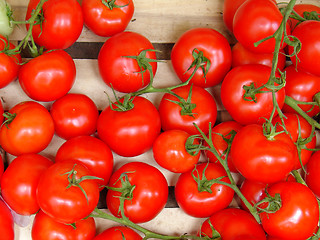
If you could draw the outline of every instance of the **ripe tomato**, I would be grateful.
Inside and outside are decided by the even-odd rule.
[[[127,31],[115,35],[109,38],[103,45],[99,52],[98,59],[99,72],[104,82],[109,86],[118,91],[127,93],[136,91],[147,86],[150,82],[150,73],[143,65],[140,69],[137,59],[127,58],[124,56],[137,56],[147,50],[154,50],[154,47],[148,39],[142,35],[134,32]],[[147,51],[144,57],[156,60],[156,53],[153,51]],[[157,68],[157,62],[150,62],[153,76],[156,74]]]
[[[252,101],[252,97],[248,99],[251,101],[244,100],[245,91],[244,86],[249,87],[252,83],[256,89],[267,83],[271,72],[271,68],[260,64],[244,65],[233,68],[226,76],[223,81],[221,87],[221,99],[224,106],[233,119],[241,124],[245,125],[255,123],[263,123],[265,118],[269,119],[273,109],[273,98],[271,92],[267,92],[257,93],[255,96],[256,102]],[[283,87],[275,93],[277,102],[280,108],[284,105],[285,95],[285,91]],[[266,91],[267,89],[263,87],[262,91]]]
[[[125,196],[123,196],[129,198],[124,201],[124,215],[130,219],[133,223],[141,223],[149,221],[156,217],[165,206],[168,196],[168,185],[165,177],[158,169],[146,163],[133,161],[125,164],[113,173],[110,179],[108,187],[117,188],[125,187],[121,182],[127,178],[132,188],[134,186],[132,193]],[[111,213],[116,216],[121,216],[119,209],[120,202],[119,198],[122,194],[120,192],[109,188],[106,199],[107,206]]]
[[[19,72],[19,82],[24,92],[32,99],[38,101],[42,101],[47,102],[56,100],[61,97],[68,93],[72,87],[74,83],[76,75],[76,69],[75,64],[73,60],[70,55],[63,50],[57,50],[55,51],[51,51],[44,53],[44,54],[32,59],[28,62],[22,66]]]
[[[44,46],[44,48],[49,50],[56,49],[65,49],[71,46],[79,37],[82,31],[83,27],[83,17],[81,7],[77,0],[47,0],[43,5],[42,12],[43,18],[41,23],[33,26],[32,33],[33,38],[36,43],[41,46]],[[31,16],[32,12],[36,7],[39,4],[40,0],[29,0],[26,16],[27,21]],[[27,24],[27,29],[29,26]]]
[[[62,223],[56,221],[40,210],[35,216],[32,226],[31,234],[33,240],[56,240],[58,235],[60,239],[71,240],[92,240],[96,233],[96,229],[95,222],[94,218],[90,217],[82,220],[77,221],[75,224],[76,228],[73,227],[73,226]]]
[[[282,21],[283,17],[278,7],[274,1],[270,0],[247,0],[238,8],[234,16],[233,23],[233,32],[236,39],[247,49],[253,52],[262,53],[273,53],[275,46],[275,38],[269,39],[263,42],[256,47],[253,44],[274,34],[279,27]],[[290,27],[288,23],[286,27],[288,35],[290,34]],[[281,44],[281,48],[285,48],[286,44]]]
[[[132,0],[117,0],[113,2],[109,0],[104,2],[99,0],[83,0],[81,4],[84,20],[85,25],[94,33],[100,36],[106,37],[110,37],[116,34],[124,31],[129,23],[133,15],[134,11],[134,4]]]
[[[313,4],[302,3],[298,3],[294,5],[293,9],[296,13],[302,17],[304,17],[305,12],[314,12],[318,13],[318,17],[320,14],[320,7]],[[301,22],[295,19],[291,18],[289,20],[290,25],[292,30]]]
[[[209,130],[209,122],[214,126],[217,116],[217,108],[215,100],[213,96],[209,92],[202,88],[197,86],[192,86],[192,92],[190,93],[191,85],[187,86],[179,87],[173,90],[174,93],[184,99],[187,104],[185,104],[184,109],[176,103],[171,101],[175,101],[182,102],[177,97],[173,95],[168,93],[164,94],[162,98],[159,106],[159,110],[161,121],[162,129],[165,131],[175,129],[179,129],[185,131],[190,134],[197,134],[199,133],[194,124],[195,123],[206,135]],[[191,93],[191,98],[189,102],[188,97]],[[183,112],[191,113],[191,115],[187,115]]]
[[[60,137],[66,140],[78,136],[85,135],[89,135],[93,134],[96,130],[97,125],[97,121],[99,114],[97,107],[93,101],[87,95],[81,94],[69,93],[58,99],[54,102],[51,106],[50,112],[54,122],[55,126],[55,133]]]
[[[2,176],[4,172],[4,163],[3,158],[1,153],[0,155],[0,184],[1,182]]]
[[[9,110],[9,113],[13,115],[16,114],[12,121],[8,122],[8,129],[6,125],[2,125],[0,129],[0,144],[3,149],[7,152],[13,155],[17,156],[26,153],[38,153],[43,150],[48,146],[52,139],[54,134],[54,124],[50,114],[46,108],[39,103],[32,101],[27,101],[19,103]]]
[[[319,151],[315,151],[309,160],[306,166],[306,171],[305,180],[308,186],[319,199],[320,196],[320,188],[319,184],[320,176],[320,153]]]
[[[131,240],[141,240],[142,238],[139,234],[130,228],[125,226],[114,226],[116,227],[111,227],[105,230],[94,238],[93,240],[106,240],[104,239],[113,240],[124,240],[122,239]]]
[[[68,224],[74,223],[86,217],[94,210],[98,203],[99,199],[99,187],[97,181],[94,179],[87,179],[80,181],[82,177],[92,176],[91,171],[83,165],[77,162],[67,161],[69,162],[62,162],[56,163],[49,167],[42,175],[39,181],[37,192],[37,198],[40,208],[48,215],[56,220],[56,221]]]
[[[213,163],[201,163],[195,167],[195,169],[181,174],[178,179],[175,186],[175,198],[180,208],[189,215],[200,218],[209,217],[216,212],[225,208],[231,203],[235,192],[229,187],[218,183],[208,185],[208,181],[222,177],[224,177],[219,181],[222,181],[230,184],[230,180],[226,177],[227,174],[223,167]],[[198,179],[199,182],[195,181],[194,177]]]
[[[195,28],[185,32],[176,42],[172,49],[171,56],[171,61],[174,71],[182,82],[186,82],[190,77],[195,69],[195,67],[189,68],[196,59],[195,54],[203,53],[203,57],[207,58],[210,63],[206,63],[203,67],[204,69],[209,68],[204,76],[204,70],[200,67],[192,78],[190,82],[197,86],[203,87],[205,88],[214,86],[220,83],[231,67],[231,48],[227,39],[216,30],[208,28]]]
[[[284,182],[284,181],[272,185],[267,189],[268,193],[273,197],[277,194],[280,194],[281,204],[280,209],[273,213],[261,212],[260,215],[262,225],[264,229],[269,235],[285,239],[298,240],[303,240],[307,239],[313,235],[317,228],[319,219],[319,207],[315,196],[310,189],[301,183],[293,182]],[[259,206],[262,208],[266,207],[266,204]]]
[[[55,162],[70,161],[75,161],[81,163],[87,167],[93,174],[95,176],[104,179],[102,180],[98,180],[99,185],[103,186],[107,185],[113,169],[113,155],[110,149],[103,141],[92,136],[80,136],[69,139],[61,145],[56,153]]]
[[[13,240],[15,239],[14,224],[13,216],[11,212],[5,203],[0,199],[0,224],[1,240]]]
[[[99,116],[97,124],[97,131],[100,139],[106,143],[114,152],[121,156],[130,157],[137,156],[145,152],[151,148],[155,140],[160,133],[161,127],[160,117],[157,109],[150,101],[142,97],[138,96],[133,98],[132,102],[134,106],[132,109],[125,111],[119,111],[118,107],[114,106],[115,110],[111,109],[110,106],[103,110]],[[119,102],[123,102],[122,98]]]
[[[198,161],[200,157],[200,153],[194,156],[191,155],[187,152],[185,144],[189,136],[191,135],[186,132],[181,130],[167,130],[169,131],[162,132],[156,139],[153,145],[153,156],[156,162],[162,167],[172,172],[179,173],[186,172],[193,169]],[[194,144],[199,144],[199,142],[195,140]]]
[[[251,124],[243,127],[235,136],[231,147],[231,155],[234,166],[244,177],[250,180],[266,183],[273,183],[284,179],[293,169],[294,165],[298,160],[297,150],[291,138],[287,134],[283,133],[276,135],[272,139],[268,139],[264,134],[262,126],[257,124]]]
[[[239,7],[247,0],[224,0],[223,3],[223,20],[225,25],[230,32],[233,32],[233,21],[234,15]]]
[[[7,40],[6,38],[0,35],[0,51],[5,51],[0,53],[0,88],[4,88],[6,86],[10,83],[17,79],[18,74],[20,67],[20,63],[22,62],[20,54],[18,53],[14,55],[10,55],[6,54],[6,49],[14,49],[15,45]]]
[[[4,199],[9,206],[13,210],[17,213],[21,215],[30,215],[35,214],[39,210],[39,206],[36,197],[36,192],[39,180],[42,174],[47,168],[53,164],[53,162],[47,158],[40,155],[30,153],[32,154],[23,154],[14,159],[9,165],[3,175],[1,183],[1,192]]]

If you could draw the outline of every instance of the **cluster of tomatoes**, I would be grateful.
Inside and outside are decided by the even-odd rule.
[[[137,239],[143,239],[133,228],[148,238],[171,238],[150,231],[137,225],[154,219],[165,207],[168,197],[168,183],[160,168],[179,174],[175,186],[175,198],[180,208],[192,217],[205,218],[197,236],[181,235],[180,239],[239,239],[274,240],[319,238],[318,228],[320,187],[319,182],[320,158],[316,145],[317,116],[319,112],[317,94],[320,90],[319,54],[320,21],[307,19],[319,19],[320,7],[304,4],[292,5],[293,0],[282,11],[274,0],[224,0],[223,21],[238,42],[232,47],[224,36],[214,29],[206,28],[191,29],[183,34],[174,45],[171,54],[172,67],[181,81],[179,85],[156,89],[152,83],[157,70],[157,51],[145,36],[125,30],[135,11],[132,0],[82,0],[81,5],[75,0],[29,0],[26,17],[27,36],[16,46],[9,42],[11,27],[9,18],[7,32],[2,32],[0,62],[3,67],[0,72],[0,87],[4,88],[17,78],[22,89],[32,100],[19,103],[7,111],[1,106],[0,144],[5,153],[15,157],[5,169],[2,160],[0,166],[1,180],[0,225],[1,239],[14,239],[13,218],[9,209],[20,215],[35,215],[32,230],[32,239],[54,239],[58,235],[65,239]],[[84,26],[99,36],[108,37],[100,50],[98,58],[99,72],[104,82],[115,91],[124,94],[100,112],[93,101],[84,94],[69,93],[76,79],[76,67],[73,60],[65,50],[76,42]],[[138,156],[151,150],[158,167],[133,160],[114,170],[113,153],[129,158]],[[221,83],[221,101],[233,120],[217,123],[217,101],[208,90]],[[65,140],[56,153],[54,161],[38,154],[50,145],[54,134]],[[95,217],[103,217],[125,225],[108,229],[96,236]],[[101,190],[108,189],[105,201],[110,214],[97,209]],[[158,107],[142,95],[146,93],[164,93]],[[29,45],[34,57],[23,63],[18,51]],[[293,11],[302,22],[285,17]],[[49,111],[39,102],[52,102]],[[239,207],[229,207],[235,198],[239,203]],[[235,182],[234,176],[238,176],[240,180]],[[200,161],[201,154],[206,161]],[[7,12],[11,9],[4,5]]]

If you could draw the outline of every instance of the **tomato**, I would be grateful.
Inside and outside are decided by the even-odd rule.
[[[232,133],[230,132],[233,131],[238,132],[243,126],[237,122],[235,121],[226,121],[218,124],[213,127],[211,137],[213,145],[221,158],[225,160],[225,151],[226,151],[228,147],[228,143],[223,138],[230,139]],[[207,151],[204,151],[205,156],[210,162],[215,163],[221,165],[220,163],[214,154],[210,151],[206,150]],[[231,172],[237,172],[237,171],[233,165],[230,153],[227,158],[228,166],[228,167]],[[206,141],[203,145],[208,147],[208,145]],[[224,138],[220,135],[221,133],[224,137]]]
[[[318,151],[317,151],[313,153],[313,154],[306,165],[306,171],[305,180],[308,186],[319,199],[320,196],[320,188],[319,184],[320,176],[320,152]]]
[[[181,103],[181,99],[179,99],[172,94],[167,93],[163,95],[159,105],[159,110],[161,121],[162,129],[165,131],[173,129],[179,129],[185,131],[190,134],[197,134],[199,133],[197,129],[194,125],[194,122],[206,135],[209,130],[209,122],[213,125],[215,124],[217,116],[217,106],[214,98],[209,92],[202,88],[197,86],[192,86],[192,92],[191,90],[191,86],[183,86],[177,88],[173,90],[174,94],[175,94],[182,98],[186,103],[184,105],[184,109],[176,103],[171,101],[176,101]],[[188,115],[184,113],[184,112],[191,113]],[[190,100],[188,100],[190,94]]]
[[[221,235],[221,239],[226,240],[231,240],[236,239],[236,237],[244,236],[248,235],[255,238],[253,239],[265,240],[266,238],[264,230],[251,214],[243,210],[236,208],[226,208],[215,213],[202,224],[200,232],[202,236],[212,237],[212,227]],[[239,238],[242,239],[247,239],[245,238]]]
[[[295,65],[290,65],[283,70],[286,71],[286,82],[285,89],[286,95],[298,101],[305,102],[312,102],[313,98],[316,93],[320,92],[320,77],[306,72],[302,70],[296,70]],[[310,116],[312,117],[319,113],[319,106],[314,106],[307,104],[298,104],[299,107]],[[282,107],[283,112],[296,113],[296,111],[286,104]]]
[[[127,93],[136,91],[147,86],[150,82],[150,72],[143,66],[140,67],[137,59],[127,58],[125,56],[135,56],[135,57],[143,55],[143,51],[145,51],[145,58],[156,60],[156,54],[153,50],[154,48],[150,41],[145,37],[138,33],[126,31],[126,32],[119,33],[109,38],[103,45],[100,50],[98,57],[99,72],[104,82],[115,90]],[[150,62],[153,76],[156,74],[157,68],[157,62]],[[140,62],[141,57],[139,57]]]
[[[189,83],[205,88],[214,86],[220,83],[231,67],[231,48],[227,39],[216,30],[208,28],[194,28],[183,33],[176,42],[173,47],[171,53],[171,61],[174,71],[182,82],[186,82],[191,76],[195,69],[195,66],[191,67],[192,63],[196,60],[195,54],[203,53],[203,57],[207,58],[210,63],[209,66],[207,62],[203,67],[205,70],[206,74],[204,74],[204,70],[200,67],[199,67]]]
[[[16,115],[8,124],[8,129],[6,125],[2,125],[0,129],[0,144],[3,149],[7,152],[13,155],[17,156],[26,153],[38,153],[43,150],[48,146],[52,139],[54,134],[54,124],[50,114],[46,108],[39,103],[32,101],[27,101],[19,103],[10,109],[9,113],[13,115],[16,114]]]
[[[38,203],[36,199],[36,192],[38,183],[40,178],[42,174],[47,168],[53,164],[52,161],[45,157],[37,154],[22,154],[16,158],[11,162],[6,170],[3,175],[1,183],[1,192],[4,199],[9,206],[13,210],[17,213],[21,215],[31,215],[36,213],[39,209]]]
[[[185,145],[187,140],[191,135],[184,131],[180,130],[167,130],[169,131],[162,132],[156,139],[153,145],[153,156],[156,162],[162,167],[170,171],[175,173],[179,173],[186,172],[193,169],[198,161],[200,157],[200,152],[194,156],[190,155],[187,151]],[[195,141],[194,144],[199,144],[199,141]]]
[[[97,107],[91,98],[83,94],[69,93],[58,99],[54,102],[51,106],[50,112],[54,122],[55,126],[55,133],[60,137],[66,140],[77,136],[86,135],[90,135],[95,133],[97,125],[97,121],[99,114]]]
[[[91,171],[83,165],[77,162],[67,161],[69,162],[62,162],[56,163],[49,167],[42,175],[39,181],[37,192],[37,198],[40,208],[48,215],[56,220],[56,221],[68,224],[74,223],[86,217],[94,210],[98,203],[99,199],[99,187],[97,181],[94,179],[80,179],[83,177],[92,176]]]
[[[320,14],[320,7],[313,4],[302,3],[298,3],[294,5],[293,9],[296,13],[302,17],[304,17],[304,15],[307,11],[309,13],[314,12],[318,13],[318,17]],[[289,20],[290,25],[292,30],[301,22],[295,19],[291,18]]]
[[[100,139],[106,143],[114,152],[121,156],[130,157],[137,156],[149,150],[152,146],[155,140],[160,133],[161,125],[159,113],[155,106],[150,101],[145,98],[137,96],[133,98],[132,102],[134,106],[132,109],[125,111],[119,111],[118,107],[114,106],[115,110],[111,109],[110,106],[103,110],[99,116],[97,124],[97,131]],[[123,102],[124,98],[118,101]]]
[[[124,31],[127,27],[133,15],[134,11],[134,4],[132,0],[118,0],[113,3],[109,0],[104,2],[100,0],[83,0],[81,5],[85,24],[89,29],[97,35],[105,37],[110,37],[116,34]]]
[[[31,234],[33,240],[55,240],[59,235],[59,239],[70,240],[89,240],[93,239],[96,233],[96,229],[95,222],[94,218],[90,217],[82,220],[77,221],[75,224],[76,229],[73,226],[62,223],[56,221],[40,210],[35,216],[32,226]]]
[[[250,180],[266,183],[273,183],[284,179],[293,169],[294,165],[298,160],[297,150],[291,138],[287,134],[283,133],[273,136],[270,140],[264,134],[262,126],[257,124],[251,124],[243,127],[235,136],[231,147],[231,155],[234,166],[244,177]]]
[[[12,20],[9,16],[10,16],[11,8],[10,4],[5,1],[6,0],[1,0],[0,3],[0,35],[1,35],[9,37],[13,31],[14,27]]]
[[[15,45],[7,40],[6,38],[0,35],[0,51],[5,51],[0,53],[0,70],[1,68],[0,75],[0,88],[4,88],[6,86],[10,83],[17,79],[18,74],[20,67],[20,63],[22,62],[21,57],[19,53],[12,55],[10,55],[6,53],[6,49],[10,50],[15,48]],[[1,1],[0,4],[1,6]]]
[[[223,81],[221,87],[221,101],[225,108],[234,120],[244,125],[255,123],[263,123],[265,118],[269,118],[273,109],[273,98],[271,92],[256,93],[255,98],[256,102],[252,101],[252,97],[246,97],[247,101],[244,98],[245,91],[244,86],[250,87],[252,83],[255,88],[260,87],[268,82],[271,71],[270,67],[259,64],[247,64],[249,65],[244,65],[233,68],[226,76]],[[277,102],[280,108],[284,105],[285,95],[285,91],[283,87],[275,93]],[[268,89],[264,88],[260,91],[265,91]]]
[[[15,239],[14,224],[13,216],[11,212],[5,203],[0,199],[0,225],[1,239],[4,240],[13,240]]]
[[[253,44],[274,34],[279,27],[282,21],[283,17],[275,2],[271,0],[247,0],[238,8],[234,16],[233,23],[233,32],[236,39],[247,49],[253,52],[262,53],[273,53],[275,46],[275,38],[269,39],[263,42],[256,47]],[[288,36],[290,33],[290,25],[286,23],[286,28]],[[287,45],[285,44],[281,44],[281,48],[283,48]]]
[[[261,212],[260,215],[262,225],[264,229],[269,235],[285,239],[298,240],[305,240],[312,236],[317,228],[319,219],[319,209],[316,197],[314,195],[310,189],[301,183],[293,182],[280,182],[270,186],[267,190],[269,194],[274,198],[275,194],[280,194],[281,204],[280,209],[273,213]],[[259,206],[263,208],[267,206],[263,205]]]
[[[195,169],[181,174],[178,179],[175,186],[175,198],[180,208],[189,215],[200,218],[209,217],[216,212],[225,208],[231,203],[235,192],[229,187],[218,183],[209,184],[209,181],[217,178],[224,177],[219,181],[222,181],[230,184],[230,180],[226,177],[227,174],[223,167],[213,163],[201,163],[195,167]],[[198,179],[199,182],[195,181],[194,177]]]
[[[114,226],[116,227],[111,227],[105,230],[94,238],[93,240],[103,240],[107,239],[112,240],[124,240],[122,239],[131,240],[141,240],[142,238],[139,234],[130,228],[125,226]]]
[[[239,7],[247,0],[224,0],[223,3],[223,21],[225,25],[230,32],[233,32],[233,21],[234,15]]]
[[[4,163],[3,158],[1,153],[0,155],[0,182],[1,184],[1,180],[4,172]]]
[[[123,165],[117,170],[112,175],[109,182],[109,188],[106,199],[107,206],[111,213],[116,216],[121,216],[119,209],[121,192],[111,189],[116,188],[125,187],[122,182],[127,178],[131,188],[134,187],[131,194],[123,196],[129,198],[124,201],[124,215],[130,220],[135,223],[141,223],[149,221],[155,218],[165,206],[168,198],[168,185],[165,177],[158,169],[144,162],[139,162],[133,161]]]
[[[101,140],[92,136],[79,136],[70,139],[63,143],[59,148],[56,153],[55,162],[70,161],[76,161],[86,166],[93,174],[95,176],[104,179],[102,180],[98,180],[99,185],[103,186],[107,184],[112,173],[113,167],[113,155],[109,147]]]
[[[46,49],[50,50],[55,49],[65,49],[71,46],[79,37],[82,31],[83,27],[83,17],[81,7],[77,0],[47,0],[43,5],[42,12],[43,18],[41,23],[33,26],[32,32],[32,36],[34,40],[38,45],[42,46]],[[31,16],[32,12],[36,7],[41,0],[29,0],[26,16],[27,21]],[[26,26],[29,28],[29,25]]]
[[[297,56],[292,56],[291,59],[292,63],[300,70],[319,76],[320,76],[320,71],[319,67],[320,61],[320,49],[317,47],[320,43],[320,22],[315,20],[309,20],[301,23],[293,30],[292,35],[300,40],[301,44],[301,49],[297,55]],[[288,48],[289,54],[293,54],[293,49],[290,45]]]
[[[44,53],[44,54],[32,59],[28,62],[22,66],[19,72],[19,82],[24,92],[32,99],[38,101],[42,101],[47,102],[56,100],[61,97],[68,93],[72,87],[74,83],[76,75],[76,69],[75,64],[73,60],[70,55],[63,50],[57,50],[55,51],[51,51]]]
[[[260,64],[272,67],[273,59],[273,53],[258,53],[252,52],[244,48],[242,44],[238,41],[232,48],[232,66],[233,68],[237,66],[248,64]],[[286,64],[286,57],[284,51],[285,50],[281,50],[278,56],[277,70],[278,69],[283,70]]]

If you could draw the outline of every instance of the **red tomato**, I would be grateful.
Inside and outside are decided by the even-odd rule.
[[[50,112],[54,122],[55,126],[55,133],[60,137],[66,140],[77,136],[86,135],[90,135],[95,133],[97,125],[97,121],[99,114],[97,107],[91,98],[83,94],[79,94],[69,93],[58,99],[54,102],[51,106]]]
[[[3,175],[1,183],[1,192],[4,199],[9,206],[13,210],[17,213],[21,215],[30,215],[35,214],[39,210],[39,206],[36,197],[36,192],[39,180],[42,174],[47,168],[53,164],[51,160],[47,159],[47,158],[37,154],[23,154],[14,159],[9,165]]]
[[[137,96],[133,98],[132,102],[134,106],[132,109],[125,111],[119,111],[118,107],[114,106],[115,110],[111,110],[110,106],[103,110],[98,118],[97,131],[100,139],[106,143],[114,152],[121,156],[130,157],[137,156],[149,150],[152,146],[155,140],[160,133],[161,127],[160,117],[157,109],[150,101],[145,98]],[[119,100],[123,103],[123,98]]]
[[[94,238],[93,240],[107,240],[105,239],[112,240],[124,240],[122,239],[131,240],[141,240],[142,238],[139,234],[130,228],[125,226],[114,226],[116,227],[111,227],[105,230]]]
[[[13,115],[16,114],[16,115],[12,121],[8,123],[8,129],[6,125],[2,125],[0,129],[0,144],[3,149],[7,152],[13,155],[17,156],[26,153],[38,153],[43,150],[48,146],[52,139],[54,134],[54,124],[50,114],[46,108],[42,105],[36,102],[32,101],[27,101],[19,103],[10,109],[9,113]]]
[[[283,133],[273,136],[270,140],[264,134],[262,126],[257,124],[251,124],[243,127],[235,136],[231,147],[231,155],[234,166],[244,177],[250,180],[266,183],[273,183],[284,179],[293,169],[294,165],[298,160],[297,150],[291,138],[287,134]]]
[[[127,195],[128,199],[124,200],[124,215],[130,219],[133,223],[141,223],[149,221],[155,218],[165,206],[168,196],[168,185],[166,179],[158,169],[152,166],[142,162],[137,162],[130,162],[122,166],[112,174],[108,186],[115,188],[125,187],[122,183],[126,176],[130,185],[135,187],[132,192],[132,196]],[[120,202],[119,198],[122,194],[118,191],[109,189],[106,198],[107,206],[111,213],[116,216],[120,216],[119,207]]]
[[[175,197],[178,204],[181,209],[189,215],[201,218],[205,217],[209,217],[216,212],[225,208],[228,207],[232,200],[234,195],[234,191],[230,187],[217,183],[212,184],[208,185],[208,182],[213,179],[216,179],[222,177],[221,181],[225,182],[230,184],[230,180],[226,177],[227,174],[223,167],[213,163],[202,163],[197,165],[195,169],[181,174],[179,177],[175,186]],[[199,179],[199,183],[195,181],[194,177]]]
[[[0,184],[1,182],[2,176],[4,172],[4,164],[2,154],[0,154]]]
[[[198,161],[200,157],[200,153],[194,156],[190,155],[187,151],[185,145],[187,140],[191,135],[184,131],[180,130],[167,130],[169,131],[162,132],[156,139],[153,145],[153,155],[156,162],[162,167],[172,172],[179,173],[186,172],[193,169]],[[195,140],[194,144],[199,144],[199,142]]]
[[[233,21],[234,15],[239,7],[247,0],[224,0],[223,3],[223,19],[224,23],[229,31],[232,32],[233,32]]]
[[[104,82],[109,86],[118,91],[127,93],[136,91],[147,86],[150,82],[150,73],[143,65],[140,69],[137,59],[127,58],[124,56],[137,56],[146,50],[154,50],[154,47],[148,39],[142,35],[134,32],[129,32],[127,31],[114,35],[105,42],[100,50],[98,60],[99,72]],[[156,53],[153,51],[147,51],[144,57],[156,60]],[[150,62],[153,76],[156,74],[157,68],[157,62]],[[146,70],[142,74],[142,70]]]
[[[320,61],[320,48],[318,47],[320,43],[320,22],[315,20],[310,20],[303,22],[296,27],[292,33],[292,35],[300,40],[301,44],[301,49],[297,55],[299,61],[297,61],[296,56],[291,56],[291,60],[294,65],[297,66],[298,70],[302,70],[315,75],[320,76],[320,67],[319,69]],[[290,45],[288,48],[290,55],[293,51],[293,48]]]
[[[235,121],[227,121],[225,122],[221,122],[220,124],[216,125],[212,128],[212,132],[211,137],[213,145],[221,158],[225,160],[225,152],[228,148],[228,144],[223,138],[220,134],[222,134],[226,139],[230,139],[231,135],[231,131],[233,131],[238,132],[243,126],[237,122]],[[217,164],[221,165],[220,163],[214,154],[210,151],[205,150],[207,151],[204,152],[208,160],[213,163],[217,163]],[[230,153],[227,158],[229,170],[232,172],[237,172],[237,171],[233,165]],[[208,146],[208,145],[205,141],[204,146]]]
[[[294,5],[293,9],[296,13],[302,17],[304,17],[304,15],[306,12],[309,13],[314,12],[318,13],[318,17],[320,14],[320,7],[313,4],[299,3],[298,3]],[[292,30],[301,22],[295,19],[291,18],[288,20],[290,20],[289,22]]]
[[[19,72],[19,82],[23,90],[28,96],[34,100],[38,101],[42,101],[46,102],[53,101],[67,94],[72,87],[74,83],[76,75],[76,69],[75,64],[73,60],[70,55],[63,50],[57,50],[44,53],[44,54],[32,59],[28,62],[22,66]]]
[[[59,235],[59,239],[68,240],[92,240],[96,233],[96,229],[95,222],[94,218],[90,217],[82,220],[77,221],[75,224],[76,228],[73,227],[73,226],[62,223],[56,221],[40,210],[35,216],[32,226],[31,234],[33,240],[56,240]]]
[[[124,0],[108,1],[104,2],[99,0],[83,0],[81,4],[85,24],[91,31],[100,36],[106,37],[110,37],[116,34],[124,31],[129,23],[133,15],[134,11],[134,4],[132,0]],[[110,7],[105,3],[107,2],[110,6]]]
[[[14,240],[15,238],[14,226],[14,222],[13,217],[11,212],[5,203],[1,200],[0,201],[0,224],[1,240]]]
[[[202,51],[203,56],[209,60],[210,64],[206,63],[203,67],[208,70],[204,77],[204,71],[200,66],[190,82],[197,86],[203,87],[205,88],[214,86],[220,83],[223,79],[223,78],[229,70],[231,66],[231,48],[227,39],[216,30],[208,28],[194,28],[184,33],[177,41],[173,47],[171,53],[171,61],[174,71],[182,82],[186,82],[190,77],[195,69],[195,67],[190,68],[195,59],[195,53],[199,54]]]
[[[37,192],[37,198],[40,208],[48,215],[56,220],[56,221],[68,224],[74,223],[86,217],[94,210],[98,203],[99,199],[99,187],[97,181],[94,179],[89,179],[79,182],[82,177],[92,176],[92,172],[82,164],[74,162],[60,162],[52,165],[43,173],[39,181]]]
[[[320,196],[320,187],[319,183],[320,179],[320,153],[319,151],[315,151],[309,160],[306,166],[306,171],[305,180],[308,186],[319,199]]]
[[[273,38],[265,41],[260,44],[256,47],[253,44],[274,34],[279,27],[282,21],[283,17],[278,7],[274,1],[270,0],[247,0],[239,7],[234,16],[233,23],[233,31],[234,35],[239,42],[247,49],[253,52],[262,53],[273,53],[275,46],[275,39]],[[288,23],[286,27],[288,35],[290,34],[290,27]],[[286,44],[281,44],[281,48],[285,48]]]
[[[33,38],[36,43],[41,46],[44,46],[45,49],[65,49],[71,46],[79,37],[82,31],[83,27],[83,17],[81,7],[77,0],[47,0],[43,5],[42,13],[44,18],[41,24],[37,24],[33,26],[32,33]],[[41,0],[30,0],[28,6],[26,16],[27,21],[31,16],[32,12],[36,7]],[[27,24],[27,29],[29,26]]]
[[[234,68],[227,74],[222,83],[221,88],[221,99],[224,106],[233,119],[241,124],[245,125],[255,123],[263,123],[265,118],[269,119],[273,109],[273,98],[271,92],[266,92],[255,94],[256,102],[252,101],[252,97],[248,99],[251,101],[243,100],[245,92],[243,86],[249,86],[252,84],[257,88],[267,83],[271,72],[271,68],[260,64],[254,64],[252,65],[244,65]],[[275,93],[277,102],[280,108],[284,105],[285,93],[284,87]],[[266,91],[267,89],[263,87],[262,91]]]
[[[285,239],[296,240],[305,240],[312,236],[317,228],[319,219],[319,206],[316,198],[310,189],[301,183],[293,182],[280,182],[270,186],[267,191],[273,198],[276,194],[280,194],[281,204],[281,208],[274,213],[261,212],[260,216],[263,228],[269,235]],[[264,208],[266,204],[260,205],[260,207]]]
[[[194,124],[195,123],[206,135],[209,130],[209,122],[214,126],[217,116],[217,108],[215,100],[213,96],[209,92],[202,88],[196,86],[192,86],[192,90],[191,97],[190,101],[188,102],[188,98],[190,91],[191,86],[182,86],[184,87],[179,87],[173,90],[174,93],[184,99],[187,103],[185,106],[186,113],[193,113],[189,115],[184,114],[183,108],[176,103],[171,101],[175,101],[182,102],[177,97],[173,95],[168,93],[164,94],[162,98],[159,106],[159,110],[161,121],[162,129],[165,131],[175,129],[179,129],[185,131],[190,134],[197,134],[199,133]]]
[[[285,91],[286,95],[298,101],[307,102],[313,102],[313,98],[316,93],[320,92],[320,77],[306,72],[302,70],[296,70],[295,65],[290,65],[283,70],[286,72],[286,80]],[[319,106],[314,106],[306,104],[298,104],[299,107],[310,116],[312,117],[319,113]],[[285,103],[282,109],[283,112],[295,113],[297,112]]]
[[[93,174],[95,176],[104,179],[102,180],[98,180],[98,183],[103,186],[107,184],[112,173],[113,167],[113,155],[109,147],[101,140],[91,136],[79,136],[70,139],[63,143],[58,150],[55,157],[55,162],[70,161],[76,161],[86,166]]]
[[[2,101],[0,98],[0,121],[2,125],[4,118],[3,113],[4,115],[4,110]]]
[[[4,88],[6,86],[10,83],[17,79],[18,73],[20,68],[21,58],[20,54],[18,53],[14,55],[10,55],[6,54],[6,50],[4,49],[14,49],[15,45],[7,40],[6,38],[0,35],[0,51],[5,51],[0,53],[0,88]]]
[[[201,235],[204,236],[212,237],[212,227],[221,235],[221,239],[226,240],[232,240],[238,237],[243,236],[247,236],[256,237],[253,239],[265,240],[266,238],[264,230],[251,214],[243,210],[236,208],[226,208],[215,213],[202,224],[201,229]]]

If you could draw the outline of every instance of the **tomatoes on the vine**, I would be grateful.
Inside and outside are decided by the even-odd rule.
[[[310,15],[315,13],[316,14],[314,15],[319,17],[320,13],[320,7],[313,4],[302,3],[298,3],[293,6],[293,11],[295,11],[295,13],[302,17],[308,17],[309,13]],[[289,21],[292,31],[298,24],[302,23],[298,20],[290,17]]]
[[[320,187],[319,183],[320,179],[320,153],[319,151],[315,151],[311,157],[306,165],[306,171],[305,180],[308,186],[319,199],[320,196]]]

